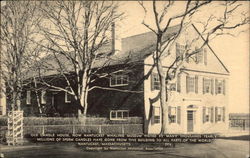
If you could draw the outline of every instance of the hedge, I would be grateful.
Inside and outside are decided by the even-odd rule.
[[[24,126],[43,125],[65,125],[82,124],[83,122],[83,120],[73,117],[24,117]],[[143,123],[143,122],[142,118],[138,117],[131,117],[127,120],[123,121],[112,121],[107,118],[91,118],[87,117],[85,121],[85,124],[94,125],[113,124],[139,124]],[[7,116],[1,116],[0,119],[0,126],[7,126]]]

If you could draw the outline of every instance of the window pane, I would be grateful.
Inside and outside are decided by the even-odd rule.
[[[117,85],[122,84],[122,80],[121,76],[117,76],[116,78],[117,80],[117,84],[119,84]]]
[[[116,81],[115,77],[111,77],[111,85],[116,85]]]
[[[122,112],[118,111],[117,114],[117,118],[122,118]]]
[[[123,113],[123,118],[128,118],[128,113],[129,112],[125,111]]]
[[[111,118],[116,118],[116,112],[112,111],[111,114]]]

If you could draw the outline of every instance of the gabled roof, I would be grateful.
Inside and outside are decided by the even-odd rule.
[[[111,43],[108,44],[104,47],[99,50],[99,53],[101,50],[105,54],[111,54],[110,56],[99,58],[94,62],[93,67],[94,68],[123,64],[134,62],[143,62],[145,58],[152,54],[155,50],[156,39],[156,35],[151,31],[149,32],[148,32],[132,36],[121,39],[122,50],[119,52],[112,54],[112,50]],[[179,29],[180,25],[176,25],[171,27],[170,27],[167,32],[163,35],[163,41],[166,40],[177,33]],[[58,67],[55,60],[52,56],[48,56],[43,59],[48,65],[46,66],[53,66],[54,68]],[[70,64],[68,60],[63,56],[58,56],[58,59],[64,64],[68,71],[69,69],[73,70],[73,65]],[[212,49],[209,45],[208,43],[207,45],[214,55],[225,69],[227,73],[229,73],[228,69],[225,66]],[[58,71],[52,70],[45,73],[46,77],[48,75],[58,74]],[[203,40],[205,40],[197,29],[194,25],[192,25],[197,33],[200,35]]]
[[[214,55],[224,68],[227,72],[228,74],[229,72],[229,71],[223,63],[216,54],[212,48],[209,44],[208,42],[207,45],[208,47]],[[198,34],[199,34],[203,41],[205,41],[205,39],[204,38],[195,26],[195,25],[192,24],[193,27]]]

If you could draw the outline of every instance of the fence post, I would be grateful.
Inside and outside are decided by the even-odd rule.
[[[245,130],[246,122],[246,120],[243,120],[243,130]]]

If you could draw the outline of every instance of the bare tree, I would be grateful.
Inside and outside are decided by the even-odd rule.
[[[11,106],[12,110],[18,109],[19,111],[21,108],[21,93],[23,88],[26,84],[24,81],[28,78],[29,68],[32,63],[34,57],[33,54],[39,52],[36,44],[30,41],[37,35],[37,24],[39,23],[40,19],[37,9],[40,3],[28,1],[23,1],[19,2],[15,1],[7,1],[5,5],[1,7],[1,30],[0,34],[1,42],[1,78],[4,82],[5,86],[1,86],[2,90],[6,93],[6,95],[11,102]]]
[[[45,17],[44,23],[40,27],[44,41],[41,45],[47,53],[43,66],[45,62],[49,68],[49,70],[39,74],[41,83],[49,87],[71,94],[76,102],[79,103],[78,112],[79,115],[83,114],[84,116],[87,114],[88,102],[87,103],[88,92],[93,89],[89,87],[90,83],[94,82],[93,77],[102,67],[106,66],[109,62],[108,58],[115,50],[111,49],[111,40],[110,42],[111,33],[110,29],[114,22],[120,18],[123,15],[117,11],[118,7],[118,3],[109,1],[110,2],[98,1],[54,1],[52,2],[45,2],[42,11]],[[47,72],[52,70],[61,76],[66,83],[66,87],[61,87],[63,86],[53,84],[44,78]],[[46,61],[53,59],[54,64],[49,63]],[[97,77],[107,77],[107,74],[100,75]]]
[[[153,53],[154,63],[155,66],[159,75],[160,85],[160,89],[159,93],[160,97],[160,104],[162,112],[162,121],[161,134],[167,134],[167,124],[169,120],[168,111],[168,101],[171,93],[167,87],[169,83],[176,79],[177,74],[179,74],[183,67],[183,63],[190,58],[194,57],[194,55],[201,51],[204,46],[212,39],[218,36],[223,35],[234,35],[228,30],[236,29],[246,24],[249,24],[249,14],[240,8],[244,5],[240,3],[242,2],[230,1],[213,2],[211,1],[191,1],[183,2],[167,1],[165,2],[153,0],[151,7],[153,12],[150,12],[148,8],[142,0],[138,2],[145,12],[145,16],[142,22],[142,24],[150,30],[155,33],[156,37],[156,41],[155,52]],[[171,54],[166,50],[170,50],[173,45],[174,44],[189,25],[194,25],[192,23],[201,24],[203,30],[200,31],[199,37],[195,38],[189,42],[186,46],[184,51],[181,56],[177,56],[175,58],[167,69],[164,69],[162,63],[163,59],[167,58],[171,58]],[[207,18],[203,16],[202,20],[196,17],[206,6],[213,5],[221,6],[217,9],[222,13],[214,16],[212,12]],[[170,37],[166,39],[163,38],[164,35],[174,23],[178,23],[179,25],[177,33]],[[154,23],[155,24],[151,26],[145,22],[146,16],[151,13],[153,16]],[[203,38],[203,43],[199,47],[195,49],[191,49],[192,44],[194,44],[199,38]],[[180,10],[173,13],[173,9],[177,3],[185,5],[177,9]],[[233,20],[234,16],[241,20]]]

